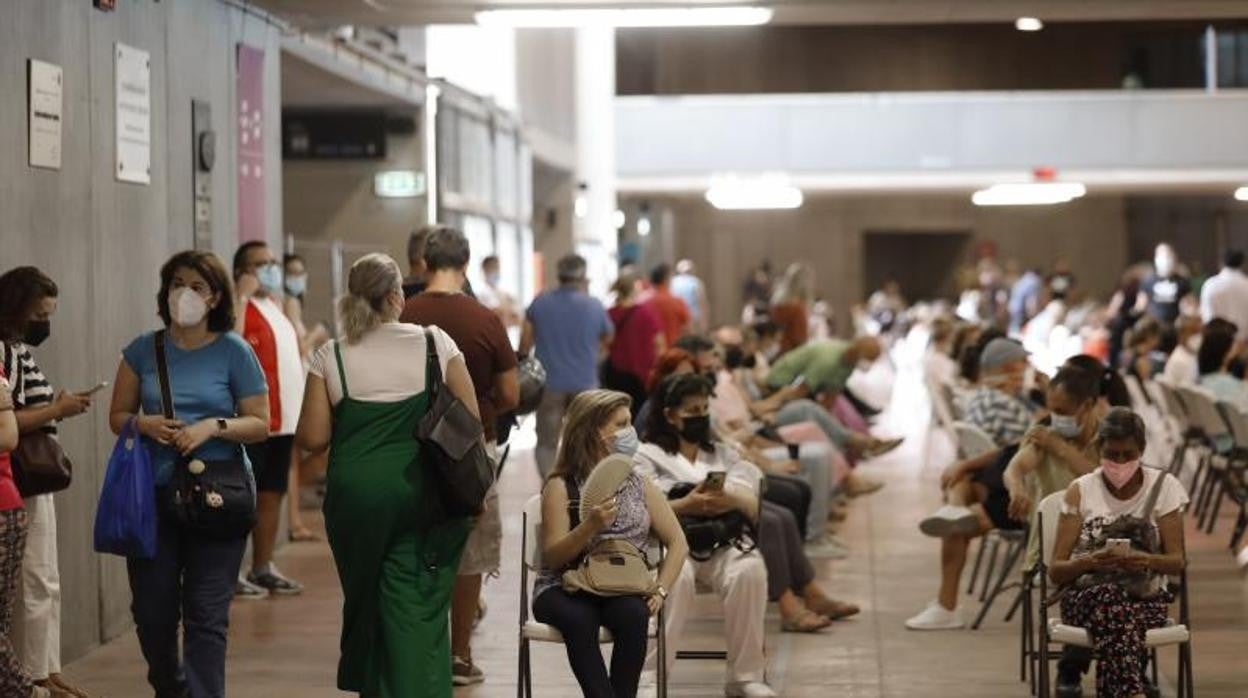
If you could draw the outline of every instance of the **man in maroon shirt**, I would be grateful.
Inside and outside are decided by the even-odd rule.
[[[436,226],[427,236],[424,251],[427,287],[423,292],[408,299],[400,320],[421,325],[435,325],[447,333],[462,352],[474,385],[488,450],[496,455],[496,418],[515,408],[519,402],[517,359],[501,321],[495,313],[464,293],[466,269],[470,258],[469,244],[462,232],[446,226]],[[491,491],[484,511],[478,519],[465,547],[452,598],[451,625],[454,685],[468,685],[484,681],[483,673],[472,663],[470,640],[478,609],[483,574],[498,573],[502,532],[497,492]]]

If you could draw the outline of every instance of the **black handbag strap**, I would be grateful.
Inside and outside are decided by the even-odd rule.
[[[426,340],[426,389],[429,393],[430,403],[435,402],[444,382],[439,358],[433,333],[429,327],[425,327],[424,332]]]
[[[349,398],[349,394],[344,364],[341,354],[340,348],[340,344],[338,340],[333,340],[335,357],[338,373],[340,385],[342,392],[342,397],[344,400]]]
[[[570,520],[570,524],[569,531],[574,529],[581,523],[579,511],[580,505],[580,497],[579,486],[575,481],[575,477],[563,477],[567,494],[568,504],[568,512]]]
[[[174,408],[165,347],[166,335],[165,330],[160,330],[155,333],[154,339],[155,343],[155,356],[157,365],[160,388],[163,415],[169,419],[174,419]]]

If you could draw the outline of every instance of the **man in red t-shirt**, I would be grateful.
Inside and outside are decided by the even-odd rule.
[[[688,331],[691,320],[691,313],[683,301],[670,293],[669,286],[671,270],[667,264],[660,264],[653,269],[650,276],[652,291],[647,303],[657,314],[663,324],[665,338],[668,346],[673,346],[677,340]]]
[[[469,244],[462,232],[446,226],[436,226],[425,240],[424,257],[427,286],[423,292],[408,299],[399,321],[439,327],[452,338],[462,353],[474,386],[488,449],[496,458],[497,445],[496,420],[519,405],[517,358],[499,316],[464,292],[466,271],[470,256]],[[502,531],[497,491],[495,487],[487,497],[484,511],[478,518],[463,551],[453,593],[451,610],[452,678],[455,685],[468,685],[483,682],[484,675],[471,659],[471,635],[478,611],[483,574],[498,574]]]

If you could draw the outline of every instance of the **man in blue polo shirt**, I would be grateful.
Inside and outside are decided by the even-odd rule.
[[[543,479],[553,467],[564,413],[570,400],[580,392],[598,387],[598,365],[600,356],[610,344],[613,328],[603,305],[586,292],[586,260],[572,253],[560,259],[556,267],[560,287],[542,294],[532,302],[526,313],[519,350],[522,355],[534,349],[547,373],[546,389],[537,410],[537,442],[535,457]]]

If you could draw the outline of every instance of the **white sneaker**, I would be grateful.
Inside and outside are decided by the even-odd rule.
[[[919,525],[920,530],[926,535],[940,538],[955,536],[970,536],[979,531],[979,520],[977,514],[967,507],[951,505],[945,505],[932,514],[922,520]]]
[[[1236,557],[1236,559],[1238,566],[1241,571],[1248,571],[1248,546],[1241,548]]]
[[[725,687],[725,695],[729,698],[774,698],[779,695],[765,683],[752,681],[748,682],[729,683]]]
[[[804,551],[809,558],[840,560],[849,556],[849,550],[829,536],[821,536],[807,543],[803,547]]]
[[[944,630],[963,629],[966,624],[960,613],[956,610],[947,610],[937,602],[933,601],[920,613],[904,622],[907,628],[913,630]]]

